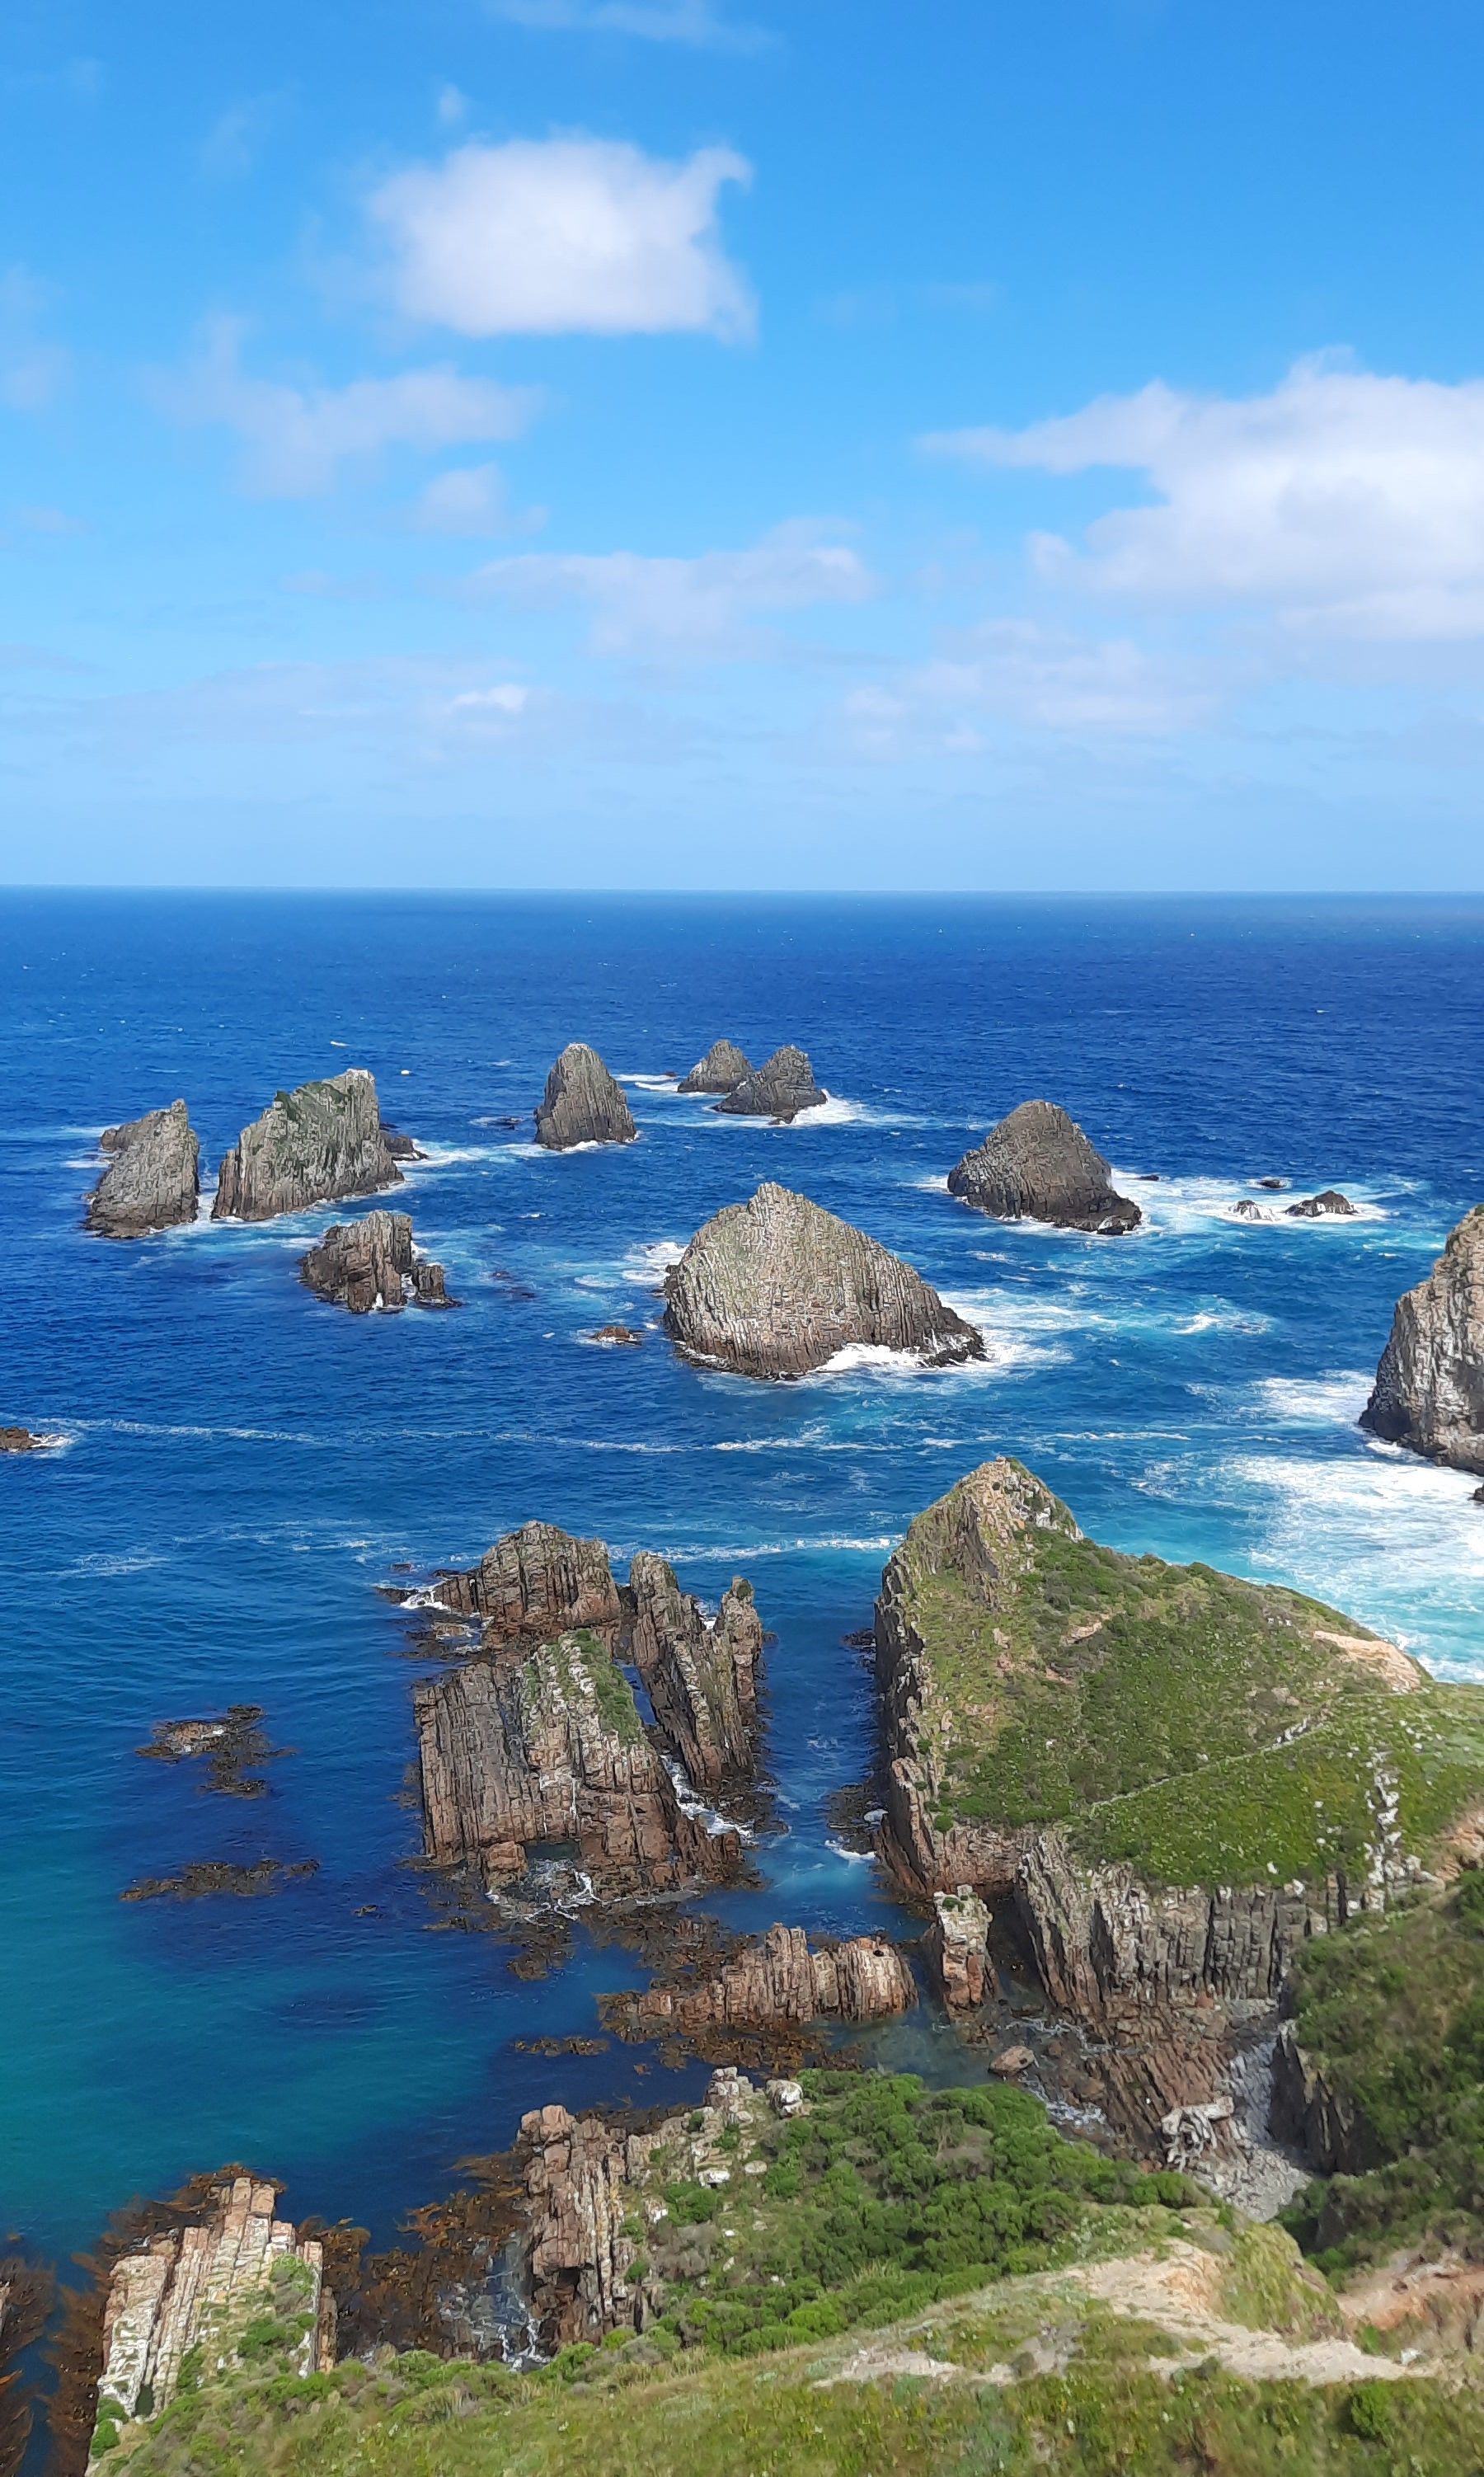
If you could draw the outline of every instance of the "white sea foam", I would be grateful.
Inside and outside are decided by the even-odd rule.
[[[629,1250],[622,1261],[622,1272],[629,1280],[653,1282],[680,1261],[685,1251],[684,1242],[666,1238],[640,1244]]]
[[[648,1092],[676,1094],[678,1090],[677,1079],[673,1076],[639,1073],[618,1073],[615,1079],[618,1083]]]
[[[838,1859],[849,1863],[868,1865],[875,1864],[875,1852],[868,1850],[856,1850],[832,1838],[827,1838],[826,1848]]]
[[[739,1563],[768,1557],[824,1553],[884,1553],[894,1548],[899,1540],[892,1535],[858,1537],[832,1535],[798,1536],[791,1538],[731,1543],[697,1542],[667,1543],[660,1552],[672,1564],[691,1562]],[[638,1546],[654,1544],[648,1540],[614,1547],[613,1554],[631,1556]]]
[[[1315,1220],[1296,1218],[1284,1209],[1313,1190],[1300,1188],[1271,1196],[1259,1194],[1242,1178],[1173,1177],[1147,1184],[1128,1170],[1115,1169],[1112,1176],[1119,1192],[1133,1192],[1145,1217],[1141,1228],[1131,1237],[1179,1236],[1227,1224],[1246,1229],[1279,1229],[1301,1234],[1319,1230],[1345,1230],[1390,1220],[1393,1215],[1365,1183],[1350,1183],[1342,1174],[1319,1183],[1339,1188],[1356,1208],[1352,1216],[1326,1215]],[[1266,1218],[1259,1224],[1234,1213],[1239,1201],[1257,1202]]]
[[[1281,1424],[1336,1424],[1354,1428],[1372,1389],[1374,1376],[1364,1371],[1348,1371],[1304,1380],[1274,1376],[1257,1380],[1253,1388],[1256,1411]]]

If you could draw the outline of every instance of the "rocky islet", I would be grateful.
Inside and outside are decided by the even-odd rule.
[[[1098,1235],[1124,1235],[1140,1226],[1141,1208],[1113,1189],[1111,1167],[1079,1127],[1060,1106],[1039,1099],[1025,1102],[998,1123],[980,1144],[965,1154],[948,1177],[948,1190],[977,1210],[1004,1220],[1028,1219]]]
[[[583,1042],[568,1043],[550,1070],[542,1099],[535,1110],[535,1140],[544,1150],[558,1151],[598,1144],[623,1144],[634,1141],[638,1133],[623,1090],[597,1052]]]
[[[732,1040],[723,1038],[717,1040],[679,1083],[678,1089],[681,1094],[724,1095],[733,1091],[754,1071],[745,1054]]]
[[[1477,1206],[1456,1226],[1427,1277],[1400,1299],[1361,1423],[1374,1435],[1463,1471],[1484,1474],[1484,1206]]]
[[[383,1126],[374,1076],[363,1068],[350,1068],[335,1076],[281,1091],[222,1160],[211,1219],[260,1222],[316,1205],[368,1195],[403,1182]]]
[[[99,1139],[101,1149],[111,1158],[87,1203],[87,1225],[97,1235],[119,1239],[139,1238],[196,1220],[200,1187],[200,1145],[189,1122],[186,1102],[182,1099],[127,1123],[105,1129]]]
[[[358,1314],[401,1312],[405,1306],[443,1310],[460,1304],[448,1295],[444,1267],[422,1257],[414,1251],[411,1218],[406,1214],[378,1210],[350,1224],[333,1225],[301,1261],[301,1280],[320,1297]]]

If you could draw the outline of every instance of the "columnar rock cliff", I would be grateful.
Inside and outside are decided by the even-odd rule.
[[[848,1345],[874,1345],[914,1354],[930,1366],[985,1357],[981,1335],[948,1307],[915,1270],[863,1233],[796,1193],[771,1183],[762,1185],[748,1203],[723,1209],[700,1230],[664,1281],[664,1329],[697,1359],[762,1379],[797,1376],[821,1365]]]
[[[186,1101],[178,1099],[167,1108],[150,1113],[136,1120],[104,1130],[99,1143],[112,1158],[88,1201],[87,1223],[97,1234],[117,1238],[135,1238],[196,1219],[199,1191],[199,1142],[190,1126]]]
[[[240,2174],[215,2189],[206,2216],[156,2235],[140,2249],[124,2254],[112,2269],[105,2314],[99,2394],[100,2416],[158,2416],[175,2396],[186,2353],[201,2347],[210,2368],[232,2363],[245,2330],[256,2318],[306,2317],[297,2370],[306,2374],[334,2363],[334,2305],[322,2280],[322,2247],[275,2215],[275,2188]]]
[[[561,1053],[548,1075],[544,1095],[535,1112],[536,1142],[548,1149],[567,1149],[590,1143],[622,1143],[635,1140],[637,1131],[623,1091],[598,1054],[585,1043],[570,1043]]]
[[[689,2038],[731,2030],[760,2033],[794,2030],[827,2018],[856,2024],[898,2016],[916,2004],[916,1990],[910,1968],[901,1953],[883,1937],[866,1936],[811,1950],[804,1930],[779,1924],[728,1959],[715,1975],[689,1983],[663,1983],[604,2000],[604,2019],[634,2036],[654,2036],[669,2031]]]
[[[715,1105],[723,1113],[759,1116],[788,1123],[803,1111],[822,1105],[829,1097],[816,1083],[808,1055],[796,1046],[784,1046],[774,1053],[761,1066],[746,1071],[740,1081]]]
[[[436,1599],[445,1609],[482,1620],[484,1649],[495,1649],[506,1642],[546,1640],[571,1629],[617,1627],[622,1612],[605,1543],[595,1539],[577,1539],[554,1525],[534,1520],[501,1538],[471,1572],[443,1572],[436,1584]]]
[[[632,1661],[650,1695],[657,1721],[695,1785],[714,1789],[730,1778],[751,1778],[754,1768],[757,1684],[763,1632],[750,1583],[735,1579],[725,1595],[714,1625],[707,1625],[697,1599],[681,1591],[672,1568],[656,1555],[641,1551],[631,1561],[628,1589]]]
[[[678,1088],[684,1094],[728,1094],[753,1073],[748,1058],[735,1043],[724,1038],[718,1039],[680,1082]]]
[[[985,1464],[917,1518],[884,1573],[876,1627],[887,1768],[884,1853],[919,1890],[1013,1896],[1050,1993],[1079,2014],[1100,2018],[1139,2004],[1271,2002],[1298,1942],[1416,1883],[1456,1814],[1484,1791],[1484,1696],[1434,1685],[1406,1655],[1322,1604],[1197,1567],[1122,1556],[1086,1539],[1066,1508],[1020,1464]]]
[[[260,1118],[244,1129],[237,1144],[223,1160],[211,1218],[260,1221],[324,1202],[361,1196],[403,1182],[383,1130],[374,1077],[365,1069],[352,1068],[335,1077],[309,1083],[292,1091],[280,1091]]]
[[[443,1267],[414,1255],[410,1216],[379,1209],[351,1224],[332,1226],[301,1261],[301,1277],[318,1295],[360,1314],[374,1311],[399,1312],[408,1304],[425,1308],[445,1308],[458,1304],[448,1297]]]
[[[980,1145],[967,1152],[948,1177],[949,1190],[975,1208],[1002,1219],[1026,1218],[1103,1235],[1121,1235],[1136,1227],[1143,1217],[1137,1205],[1114,1191],[1110,1165],[1063,1109],[1039,1099],[1021,1104],[993,1129]]]
[[[985,1903],[966,1885],[950,1891],[939,1890],[934,1893],[934,1918],[924,1943],[927,1964],[949,2012],[970,2011],[981,2004],[992,1981],[987,1946],[992,1916]]]
[[[1484,1206],[1477,1207],[1454,1229],[1426,1280],[1401,1297],[1362,1424],[1379,1436],[1460,1469],[1484,1473]]]

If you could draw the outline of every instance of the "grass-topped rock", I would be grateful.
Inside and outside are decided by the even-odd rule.
[[[1018,1462],[985,1464],[918,1517],[885,1571],[876,1620],[888,1764],[886,1852],[900,1871],[924,1891],[968,1885],[991,1897],[1013,1889],[1051,1993],[1085,2014],[1132,1999],[1271,1999],[1303,1939],[1385,1901],[1434,1864],[1459,1815],[1484,1793],[1484,1690],[1435,1685],[1408,1656],[1329,1607],[1286,1589],[1250,1584],[1209,1568],[1125,1555],[1086,1539],[1065,1505]]]

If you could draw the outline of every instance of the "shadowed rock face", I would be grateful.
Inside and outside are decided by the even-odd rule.
[[[1356,1207],[1342,1193],[1333,1189],[1327,1189],[1283,1208],[1287,1216],[1313,1219],[1328,1217],[1355,1217]]]
[[[917,2002],[911,1969],[900,1952],[884,1937],[867,1936],[812,1950],[803,1930],[778,1924],[732,1955],[713,1977],[687,1985],[654,1984],[643,1989],[604,2000],[604,2021],[631,2036],[652,2036],[666,2030],[689,2037],[727,2030],[771,2031],[794,2029],[823,2018],[859,2023],[900,2016]]]
[[[979,1146],[967,1153],[948,1177],[948,1189],[974,1207],[1002,1219],[1026,1218],[1103,1235],[1121,1235],[1137,1227],[1143,1217],[1136,1204],[1114,1191],[1109,1164],[1065,1111],[1043,1100],[1026,1101],[1000,1122]]]
[[[133,1238],[195,1220],[199,1190],[199,1143],[189,1124],[186,1101],[177,1099],[169,1108],[150,1113],[136,1120],[105,1130],[99,1141],[112,1159],[87,1202],[87,1226],[97,1234],[117,1238]]]
[[[714,1626],[707,1625],[697,1599],[681,1591],[671,1566],[652,1552],[639,1552],[631,1561],[627,1597],[631,1609],[632,1661],[651,1697],[656,1720],[695,1784],[714,1790],[729,1779],[750,1779],[754,1769],[757,1675],[762,1650],[762,1629],[750,1583],[735,1579],[724,1597]]]
[[[746,1073],[716,1106],[724,1113],[761,1116],[787,1122],[803,1111],[822,1105],[829,1096],[816,1085],[808,1056],[799,1047],[785,1046],[775,1052],[762,1065]]]
[[[749,1060],[736,1044],[724,1038],[717,1040],[705,1054],[680,1082],[678,1088],[682,1094],[728,1094],[753,1073]]]
[[[223,1159],[211,1218],[260,1221],[320,1203],[369,1194],[403,1181],[382,1127],[375,1079],[368,1070],[352,1068],[334,1078],[311,1082],[290,1092],[281,1091],[259,1119],[243,1130],[237,1145]]]
[[[400,1312],[408,1303],[426,1308],[446,1308],[458,1304],[448,1297],[443,1267],[413,1256],[411,1220],[408,1215],[379,1210],[351,1224],[332,1226],[301,1262],[301,1279],[320,1296],[360,1314],[374,1311]]]
[[[635,1140],[637,1131],[623,1091],[598,1054],[585,1043],[571,1043],[563,1050],[549,1073],[542,1101],[535,1111],[536,1142],[549,1149],[566,1149],[587,1143],[624,1143]]]
[[[762,1185],[748,1203],[724,1209],[702,1228],[664,1281],[664,1328],[688,1353],[728,1369],[762,1378],[793,1377],[821,1365],[848,1345],[874,1345],[915,1354],[930,1366],[985,1357],[981,1335],[951,1310],[916,1271],[871,1238],[795,1192],[770,1183]]]
[[[1484,1208],[1476,1207],[1450,1234],[1444,1252],[1424,1281],[1400,1298],[1373,1389],[1360,1422],[1376,1435],[1464,1471],[1484,1473]]]

